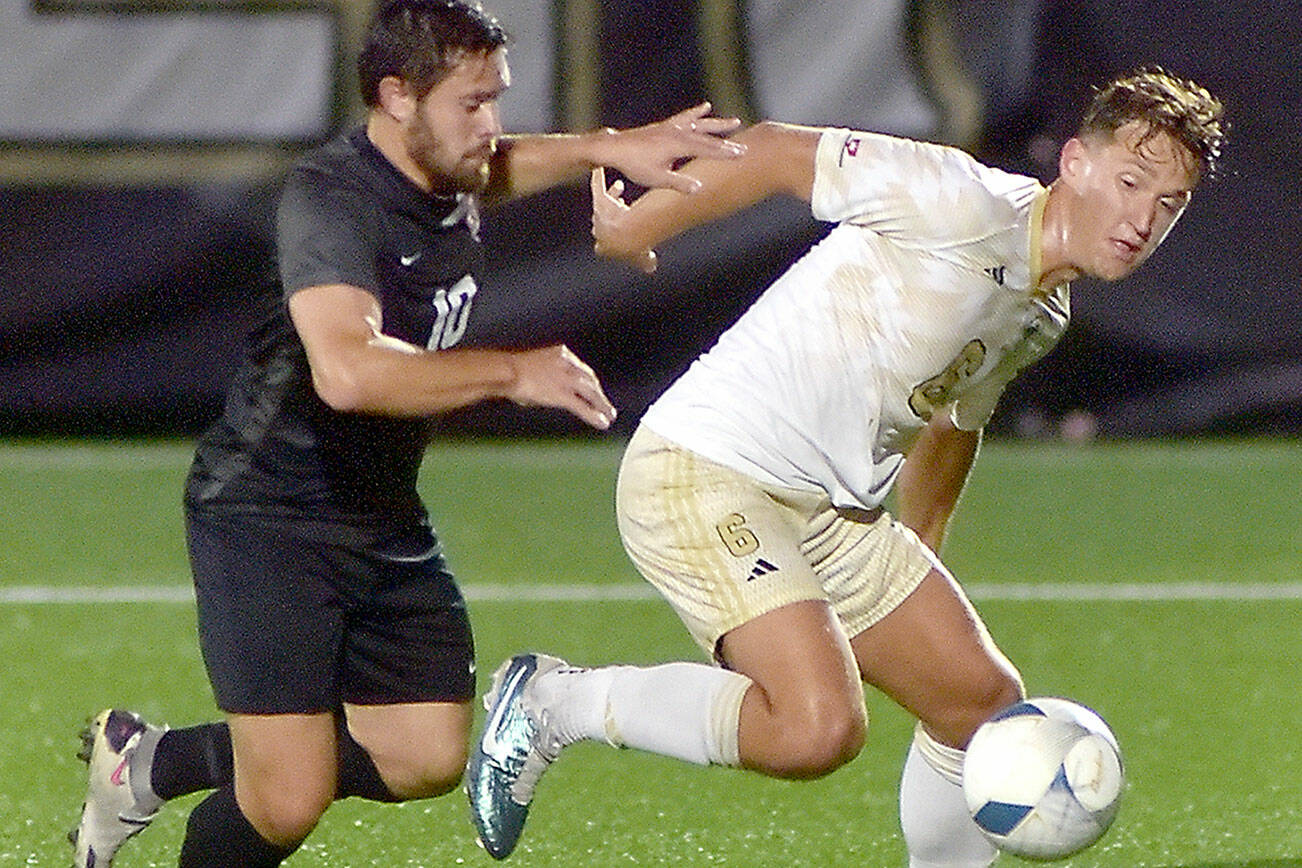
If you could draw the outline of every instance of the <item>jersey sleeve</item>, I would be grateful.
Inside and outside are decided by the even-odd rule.
[[[887,135],[843,129],[828,129],[823,133],[816,152],[814,184],[810,201],[814,218],[829,222],[847,222],[873,229],[884,235],[929,242],[941,239],[956,243],[974,240],[989,232],[991,226],[1004,226],[1018,204],[1034,187],[1034,180],[988,167],[956,148]]]
[[[976,431],[985,427],[992,417],[998,401],[1004,391],[1015,375],[1016,371],[1006,372],[997,370],[965,393],[952,403],[949,410],[950,418],[956,428],[966,431]]]
[[[323,183],[308,172],[293,172],[287,181],[277,213],[277,245],[280,272],[286,298],[302,288],[321,285],[346,284],[374,291],[380,286],[375,264],[379,242],[374,229],[378,222],[370,218],[371,204],[360,192],[335,184]]]
[[[993,414],[997,402],[1006,388],[1020,372],[1043,357],[1057,344],[1070,321],[1070,286],[1064,283],[1055,287],[1038,302],[1035,313],[1026,320],[1019,341],[1006,349],[988,373],[960,393],[950,408],[950,416],[956,427],[965,430],[976,430],[985,426]]]

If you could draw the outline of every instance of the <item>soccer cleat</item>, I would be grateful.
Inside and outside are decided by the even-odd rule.
[[[509,857],[520,837],[537,782],[547,767],[559,754],[562,745],[548,731],[544,715],[529,708],[528,689],[538,676],[567,664],[562,660],[542,654],[517,655],[503,663],[494,674],[491,689],[483,699],[488,715],[482,736],[473,749],[467,768],[466,789],[479,841],[490,855],[499,860]]]
[[[131,757],[148,730],[163,731],[161,727],[154,727],[132,712],[110,709],[100,713],[81,733],[83,745],[77,756],[88,764],[88,787],[79,825],[68,836],[75,848],[74,868],[108,868],[122,843],[145,828],[153,819],[162,801],[146,787],[136,786],[146,794],[138,797],[131,784]]]

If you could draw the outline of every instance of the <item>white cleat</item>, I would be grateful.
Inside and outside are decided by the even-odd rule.
[[[140,797],[131,786],[131,757],[146,732],[163,730],[147,723],[137,715],[128,711],[111,709],[100,712],[81,734],[83,746],[77,756],[88,764],[88,786],[79,826],[68,835],[75,848],[74,868],[108,868],[122,843],[145,828],[153,819],[162,802],[147,786],[136,785],[145,795]]]

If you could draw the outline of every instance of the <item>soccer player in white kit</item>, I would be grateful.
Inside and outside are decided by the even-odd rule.
[[[539,776],[565,745],[587,738],[702,763],[740,766],[781,778],[810,778],[828,773],[858,755],[867,730],[862,683],[880,689],[919,719],[901,782],[900,819],[912,868],[987,866],[997,854],[968,816],[961,789],[963,749],[980,722],[1023,696],[1022,681],[936,554],[998,397],[1017,372],[1052,348],[1069,321],[1069,281],[1081,274],[1114,281],[1132,272],[1164,239],[1219,153],[1221,104],[1202,87],[1153,68],[1116,79],[1098,92],[1077,134],[1062,149],[1057,180],[1050,186],[983,165],[952,148],[865,132],[761,123],[738,135],[748,152],[736,162],[698,160],[683,170],[703,183],[695,197],[653,190],[630,206],[594,172],[594,234],[599,253],[651,270],[656,243],[778,193],[809,200],[814,217],[838,225],[774,283],[647,411],[622,460],[617,496],[619,528],[631,560],[667,599],[715,666],[696,663],[580,669],[543,654],[521,654],[503,664],[485,701],[490,714],[468,770],[468,791],[479,836],[491,854],[504,859],[516,844]],[[897,516],[881,508],[893,488]]]

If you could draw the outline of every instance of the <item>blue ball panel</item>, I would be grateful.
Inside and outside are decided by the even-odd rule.
[[[1021,701],[1009,706],[998,712],[989,719],[989,722],[997,721],[1020,716],[1034,716],[1043,717],[1047,716],[1043,710],[1029,701]]]
[[[1034,806],[1014,804],[994,801],[989,801],[972,816],[976,823],[988,832],[997,836],[1006,836],[1032,811]]]

